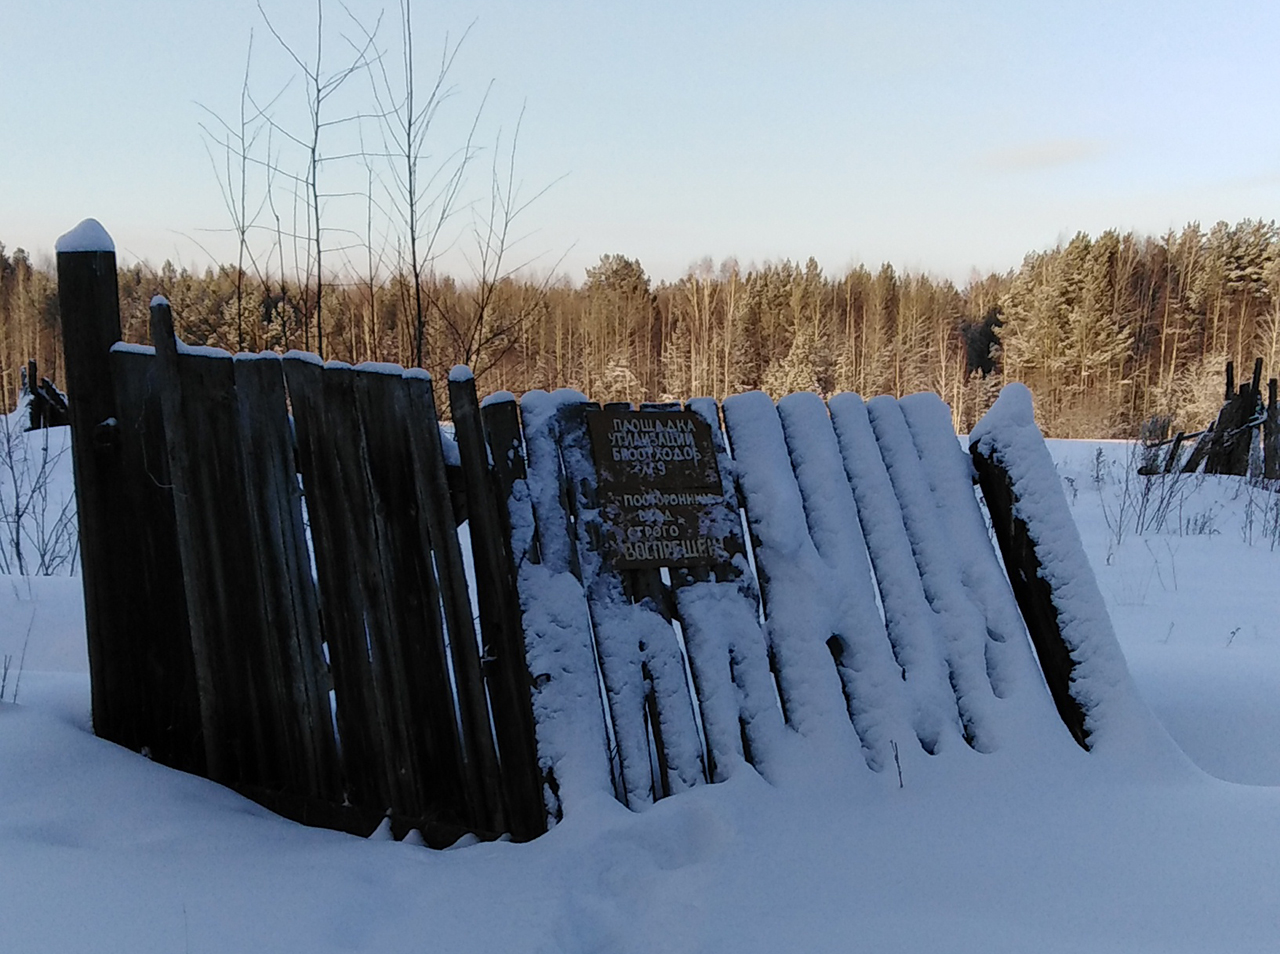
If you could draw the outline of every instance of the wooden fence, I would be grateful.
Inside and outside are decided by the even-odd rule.
[[[206,775],[300,821],[367,834],[387,816],[397,836],[418,828],[430,845],[447,845],[464,832],[534,838],[582,792],[607,790],[632,808],[752,766],[767,775],[787,732],[845,735],[877,770],[898,761],[898,740],[912,735],[930,753],[950,731],[979,753],[995,746],[1006,669],[1045,698],[1022,620],[1027,618],[1053,702],[1078,743],[1088,747],[1087,713],[1072,696],[1072,655],[1064,647],[1050,591],[1036,584],[1038,552],[999,456],[977,458],[1005,561],[1023,583],[1014,594],[988,537],[942,402],[796,395],[777,406],[762,394],[631,409],[597,406],[570,392],[496,395],[480,406],[470,374],[459,368],[447,384],[453,439],[442,438],[432,379],[394,366],[324,364],[309,354],[236,355],[180,345],[165,301],[152,302],[153,347],[120,344],[114,254],[69,251],[58,260],[81,532],[95,732],[171,766]],[[601,461],[610,426],[625,450],[628,430],[667,429],[673,443],[702,448],[686,485],[633,486]],[[637,524],[620,540],[618,522],[661,511],[668,523]],[[456,532],[461,516],[469,522],[470,562]],[[949,453],[917,453],[922,440]]]

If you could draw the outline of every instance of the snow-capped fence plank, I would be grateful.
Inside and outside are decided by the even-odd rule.
[[[504,533],[474,381],[468,369],[455,369],[448,382],[450,405],[462,469],[468,492],[468,519],[476,581],[476,592],[484,653],[482,684],[480,658],[476,656],[477,705],[485,706],[484,685],[488,685],[488,705],[492,708],[497,750],[490,739],[485,754],[490,761],[485,770],[497,808],[504,813],[513,808],[516,816],[506,821],[520,838],[532,838],[540,831],[539,818],[531,817],[531,809],[540,813],[541,783],[531,767],[536,760],[527,697],[528,680],[519,615],[513,600],[514,586],[506,534]],[[498,757],[502,759],[507,785],[501,784]],[[485,724],[489,723],[484,708],[477,713]],[[476,646],[473,630],[470,647]]]
[[[599,412],[599,406],[585,403],[563,407],[559,431],[561,452],[574,520],[574,535],[621,766],[621,775],[628,806],[650,804],[654,799],[698,785],[706,777],[683,656],[668,619],[649,597],[633,603],[620,572],[607,563],[603,551],[596,476],[586,415]]]
[[[986,652],[988,676],[994,693],[999,699],[1040,694],[1041,681],[1021,613],[994,548],[974,490],[976,475],[971,458],[964,453],[953,429],[950,410],[937,394],[919,393],[897,401],[907,424],[936,501],[937,517],[958,560],[961,585],[983,615],[987,635]]]
[[[958,737],[962,729],[943,647],[934,629],[934,615],[926,596],[902,512],[864,401],[856,394],[839,394],[828,401],[846,475],[856,500],[859,518],[880,594],[887,633],[903,675],[914,731],[925,751],[935,753],[948,737]]]
[[[733,396],[724,401],[725,422],[744,500],[763,600],[770,654],[786,723],[804,735],[850,732],[848,706],[839,672],[843,646],[833,624],[830,601],[823,590],[826,573],[807,529],[803,499],[795,478],[781,421],[773,402],[760,391]]]
[[[599,681],[598,666],[568,505],[569,490],[559,454],[560,409],[585,399],[576,392],[565,390],[554,392],[528,391],[519,402],[526,454],[526,479],[513,481],[507,503],[511,530],[510,541],[521,607],[527,662],[532,681],[531,699],[546,809],[552,818],[561,818],[566,806],[607,793],[621,793]]]
[[[997,746],[998,729],[994,695],[987,670],[985,618],[964,590],[955,551],[943,528],[926,474],[898,402],[890,396],[879,396],[866,403],[871,425],[899,505],[923,590],[933,614],[933,630],[940,639],[951,685],[967,742],[979,751],[993,751]]]
[[[722,502],[709,510],[709,534],[724,541],[728,557],[703,567],[671,569],[676,612],[681,624],[706,741],[708,774],[714,782],[727,778],[745,761],[768,777],[783,725],[774,682],[770,671],[766,638],[761,624],[759,594],[749,566],[739,511],[734,469],[721,426],[718,406],[713,399],[694,399],[685,406],[703,419],[710,429],[721,478]]]
[[[492,597],[502,616],[496,634],[485,630],[488,670],[510,827],[515,838],[531,838],[547,830],[547,814],[542,795],[543,780],[539,765],[531,697],[531,678],[526,658],[526,649],[511,541],[511,517],[508,505],[518,483],[526,480],[519,416],[514,396],[505,393],[482,404],[480,411],[489,453],[492,481],[486,501],[498,538],[482,557],[496,583]],[[474,381],[467,392],[474,396]],[[487,597],[479,593],[482,607]]]
[[[993,407],[972,432],[970,449],[1011,583],[1037,653],[1044,678],[1062,720],[1078,744],[1087,749],[1095,732],[1105,723],[1109,708],[1115,708],[1129,676],[1050,455],[1033,417],[1030,392],[1020,384],[1007,385]]]
[[[816,394],[798,393],[779,400],[778,410],[808,529],[829,585],[823,588],[832,634],[828,642],[844,691],[848,710],[869,766],[881,772],[894,763],[894,745],[904,745],[914,737],[903,686],[902,670],[894,658],[885,625],[877,606],[874,579],[856,504],[841,459],[839,445],[827,408]]]

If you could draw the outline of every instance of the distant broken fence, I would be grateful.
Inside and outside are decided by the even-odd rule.
[[[1004,670],[1034,669],[1024,616],[1041,663],[1023,682],[1049,694],[1072,738],[1089,746],[1088,704],[1073,697],[1072,670],[1036,539],[999,452],[974,455],[1013,589],[987,538],[968,470],[941,401],[792,397],[777,406],[761,393],[684,405],[597,406],[570,392],[496,395],[480,406],[469,372],[452,374],[447,386],[457,459],[442,437],[432,379],[388,364],[350,367],[300,353],[240,355],[180,345],[165,301],[152,302],[153,348],[121,344],[114,253],[76,250],[58,254],[96,733],[167,764],[223,783],[294,819],[365,834],[388,818],[397,837],[417,828],[430,845],[447,845],[464,833],[532,839],[585,791],[608,791],[633,808],[752,766],[767,773],[786,732],[842,731],[878,770],[898,760],[898,740],[913,734],[928,753],[948,731],[981,753],[991,746],[988,709],[1000,711]],[[470,565],[458,538],[456,513],[468,516]],[[907,715],[894,737],[880,708]]]

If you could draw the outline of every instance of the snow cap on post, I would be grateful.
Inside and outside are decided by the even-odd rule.
[[[103,226],[96,219],[87,218],[56,240],[55,248],[56,254],[83,252],[115,252],[114,242]]]
[[[474,375],[471,369],[465,364],[459,364],[452,367],[449,373],[448,380],[451,382],[461,382],[473,380]]]

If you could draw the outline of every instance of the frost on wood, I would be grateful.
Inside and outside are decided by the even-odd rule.
[[[1137,694],[1052,459],[1034,418],[1030,391],[1022,384],[1009,384],[971,434],[971,447],[1006,471],[1012,488],[1014,516],[1025,524],[1040,566],[1039,574],[1049,588],[1063,642],[1073,662],[1068,690],[1083,712],[1091,750],[1121,737],[1161,738],[1171,744]]]
[[[115,246],[113,241],[105,229],[96,219],[86,218],[75,227],[57,239],[55,246],[56,253],[101,252],[115,252]]]

